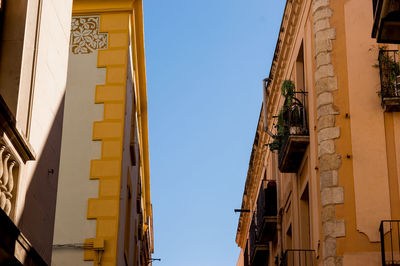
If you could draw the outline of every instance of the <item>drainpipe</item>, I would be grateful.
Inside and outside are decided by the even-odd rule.
[[[263,100],[264,110],[263,114],[264,122],[264,128],[268,133],[267,118],[267,104],[269,96],[268,87],[267,89],[267,84],[269,80],[269,78],[264,78],[262,82],[263,82]]]
[[[264,80],[263,78],[263,107],[264,105],[263,111],[264,109],[263,113],[264,129],[267,134],[272,137],[275,135],[270,131],[268,129],[268,122],[267,109],[268,105],[269,93],[268,89],[267,84],[270,80],[269,78],[265,78]]]

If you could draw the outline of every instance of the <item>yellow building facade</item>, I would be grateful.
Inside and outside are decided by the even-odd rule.
[[[263,83],[264,96],[251,156],[243,196],[236,241],[241,250],[237,265],[283,265],[400,265],[399,241],[400,197],[400,79],[398,35],[400,7],[396,1],[372,1],[348,0],[344,1],[310,0],[306,1],[287,1],[270,73]]]
[[[146,85],[142,0],[100,1],[74,0],[73,7],[67,87],[65,101],[63,131],[57,199],[52,261],[52,265],[150,265],[153,251],[153,221],[150,191]]]

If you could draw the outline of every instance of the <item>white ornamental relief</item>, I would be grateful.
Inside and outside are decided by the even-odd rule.
[[[12,154],[10,147],[6,145],[4,141],[0,140],[0,208],[9,216],[14,206],[12,206],[15,196],[16,192],[15,186],[17,182],[16,178],[18,177],[19,173],[18,174],[19,165],[16,159]]]
[[[100,49],[107,49],[108,45],[108,33],[99,33],[99,26],[100,16],[72,16],[71,35],[71,46],[73,54],[88,54]]]

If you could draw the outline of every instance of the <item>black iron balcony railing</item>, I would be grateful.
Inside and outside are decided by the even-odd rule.
[[[400,111],[400,65],[399,54],[397,50],[380,50],[378,59],[379,61],[380,76],[381,84],[381,89],[380,93],[382,100],[382,106],[385,111]]]
[[[381,246],[382,266],[400,266],[400,220],[382,220],[379,228],[381,239]]]
[[[314,250],[304,249],[289,249],[284,252],[284,253],[282,257],[280,266],[317,266],[316,258]]]
[[[259,241],[257,238],[257,231],[255,219],[254,215],[250,226],[249,237],[250,260],[250,265],[253,266],[267,266],[268,264],[269,251],[268,246],[268,242],[264,241]]]
[[[265,189],[263,184],[260,189],[257,201],[257,210],[256,214],[257,228],[257,239],[261,241],[269,241],[273,240],[276,232],[278,219],[277,214],[277,195],[276,182],[272,180],[269,180]]]
[[[285,102],[278,116],[278,122],[276,126],[277,130],[278,156],[279,166],[279,171],[286,173],[293,173],[297,172],[302,160],[305,151],[309,142],[309,133],[305,100],[307,92],[295,92],[293,93],[299,97],[286,97]]]

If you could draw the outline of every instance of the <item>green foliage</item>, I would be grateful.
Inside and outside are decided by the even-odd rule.
[[[382,81],[385,86],[385,93],[389,94],[390,95],[394,95],[396,91],[396,82],[397,78],[400,74],[400,67],[399,63],[395,62],[391,56],[386,51],[385,53],[383,48],[382,50],[381,48],[379,56],[379,61],[382,68],[381,71],[383,71],[382,79],[384,79]]]
[[[284,81],[281,88],[281,92],[284,97],[285,97],[285,101],[284,105],[287,107],[289,107],[291,106],[293,102],[293,98],[295,93],[295,87],[294,83],[290,80],[284,80]]]
[[[285,97],[285,101],[278,115],[277,123],[275,126],[277,134],[272,138],[274,138],[273,142],[269,144],[270,151],[279,150],[281,143],[283,137],[289,133],[289,127],[288,122],[290,119],[290,114],[292,113],[292,119],[300,120],[300,110],[298,105],[293,105],[294,96],[295,92],[295,87],[294,83],[290,80],[285,80],[282,85],[281,90],[282,95]],[[295,117],[293,117],[294,113]]]

